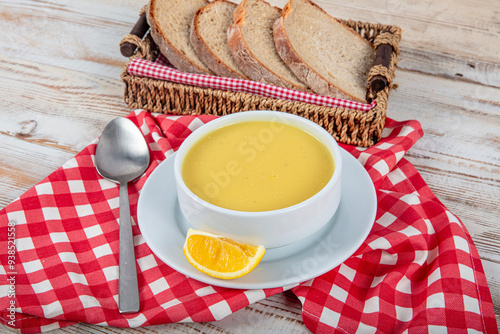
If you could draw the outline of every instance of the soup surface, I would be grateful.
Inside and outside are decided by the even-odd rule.
[[[330,153],[325,146],[309,133],[290,125],[268,121],[255,121],[227,125],[211,132],[194,144],[186,154],[181,171],[183,180],[191,191],[204,200],[219,207],[241,211],[266,211],[284,208],[300,203],[320,191],[328,182],[333,175],[334,163]]]

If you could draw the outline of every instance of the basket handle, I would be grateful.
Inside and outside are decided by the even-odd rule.
[[[140,16],[137,22],[131,31],[129,35],[135,36],[142,40],[144,36],[149,29],[148,23],[146,19],[146,14],[143,12]],[[120,49],[122,56],[129,57],[133,56],[138,46],[137,44],[127,41],[123,41],[120,45]]]
[[[369,102],[373,101],[377,96],[379,92],[389,89],[397,88],[397,84],[393,83],[399,52],[400,54],[399,45],[402,31],[400,27],[393,26],[383,30],[376,36],[373,42],[376,50],[376,57],[373,65],[368,74],[368,83],[366,99]]]
[[[376,57],[374,63],[374,65],[370,71],[369,76],[369,87],[372,93],[376,93],[382,91],[387,87],[392,88],[397,86],[393,83],[395,66],[397,65],[397,58],[400,52],[398,44],[401,38],[402,31],[399,27],[393,26],[388,29],[383,31],[375,38],[374,43],[376,50]]]
[[[391,44],[379,44],[376,49],[376,57],[374,62],[374,66],[380,65],[388,69],[389,69],[391,61],[391,56],[394,50]],[[377,92],[381,91],[387,87],[389,83],[388,79],[383,75],[379,74],[373,76],[370,80],[370,84],[372,92]]]

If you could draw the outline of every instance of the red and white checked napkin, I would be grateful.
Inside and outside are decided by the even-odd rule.
[[[237,79],[207,75],[203,75],[183,72],[178,70],[173,67],[164,56],[160,54],[155,62],[137,58],[130,62],[128,66],[128,73],[137,76],[169,81],[194,86],[204,87],[219,90],[236,92],[240,92],[272,98],[309,103],[321,106],[347,108],[362,111],[370,111],[376,104],[375,100],[369,104],[319,95],[281,87],[262,83],[250,80]]]
[[[124,315],[118,312],[118,246],[119,186],[98,176],[93,161],[97,140],[0,212],[0,234],[6,236],[11,226],[15,226],[17,252],[14,266],[10,266],[5,251],[0,254],[4,290],[0,298],[1,321],[26,333],[45,331],[81,322],[106,326],[133,327],[178,322],[197,322],[216,321],[252,303],[287,289],[297,295],[302,304],[303,322],[314,333],[421,333],[425,332],[498,333],[491,297],[478,253],[464,225],[433,194],[416,170],[404,157],[405,153],[423,134],[418,121],[398,122],[388,119],[382,138],[376,145],[366,148],[341,145],[363,164],[374,182],[377,191],[378,207],[375,224],[369,236],[355,254],[338,267],[321,276],[296,286],[261,290],[239,290],[210,286],[176,272],[156,257],[147,246],[135,222],[133,228],[141,303],[141,313]],[[144,111],[135,111],[128,116],[141,130],[149,145],[152,156],[151,164],[145,175],[129,187],[132,219],[136,222],[138,196],[146,180],[159,163],[175,151],[186,137],[196,128],[214,118],[210,116],[179,116],[153,115]],[[1,249],[9,249],[4,236]],[[15,282],[15,291],[9,289],[11,282]]]

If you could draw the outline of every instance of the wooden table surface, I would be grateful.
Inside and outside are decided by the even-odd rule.
[[[463,221],[478,248],[490,287],[498,324],[500,313],[500,0],[422,0],[418,1],[388,0],[376,1],[317,0],[317,4],[336,17],[398,25],[404,29],[396,81],[400,87],[391,93],[387,115],[397,120],[415,119],[421,122],[425,135],[407,154],[408,160],[413,163],[439,199]],[[119,54],[119,42],[131,29],[145,0],[44,0],[0,0],[0,89],[0,208],[4,207],[72,157],[99,135],[109,120],[130,113],[122,99],[124,87],[119,75],[126,60]],[[190,332],[219,333],[303,333],[308,331],[301,321],[300,303],[292,293],[285,292],[253,304],[215,323],[175,324],[147,327],[140,330],[109,328],[80,324],[56,331],[67,333],[183,333]],[[276,0],[271,3],[282,7],[286,1]],[[1,332],[15,332],[5,327],[0,327]]]

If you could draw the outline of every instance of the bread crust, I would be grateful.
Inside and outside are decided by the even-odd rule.
[[[235,71],[224,63],[221,59],[214,54],[202,38],[200,33],[199,20],[200,16],[204,14],[212,5],[218,2],[230,2],[223,0],[215,0],[215,1],[206,6],[203,7],[198,10],[195,15],[191,26],[190,37],[190,41],[198,56],[205,65],[217,75],[225,77],[240,79],[248,79],[247,77]]]
[[[296,52],[286,36],[286,33],[283,26],[282,18],[278,18],[275,22],[273,29],[273,33],[276,47],[280,56],[290,69],[294,72],[296,76],[306,84],[316,93],[320,95],[330,96],[342,99],[352,99],[358,101],[360,100],[344,92],[331,84],[318,73],[308,66]]]
[[[181,71],[185,72],[201,74],[214,74],[207,68],[203,68],[194,63],[180,52],[169,40],[163,33],[154,15],[154,7],[156,4],[157,0],[150,0],[147,6],[146,15],[147,22],[150,26],[150,33],[153,39],[159,48],[160,52],[169,60],[174,67]],[[206,4],[209,4],[208,0]]]
[[[291,12],[291,0],[283,8],[281,17],[276,20],[273,26],[273,34],[276,47],[280,56],[287,65],[295,74],[298,78],[306,84],[316,93],[320,95],[331,96],[336,98],[347,99],[359,102],[366,103],[366,98],[361,99],[348,93],[333,85],[319,73],[312,68],[308,66],[306,61],[301,58],[289,41],[284,25],[284,21]],[[338,20],[330,16],[321,8],[311,1],[305,0],[330,17],[338,22],[347,29],[351,29]],[[356,34],[354,35],[373,47],[373,45],[360,36]]]
[[[228,30],[228,42],[234,58],[240,69],[243,72],[252,80],[283,87],[304,91],[308,91],[308,89],[305,85],[302,87],[297,86],[293,83],[278,76],[264,64],[260,62],[253,52],[250,49],[243,36],[241,29],[241,27],[245,25],[245,18],[246,12],[245,5],[247,0],[243,0],[236,8],[234,14],[234,19],[233,23]]]

